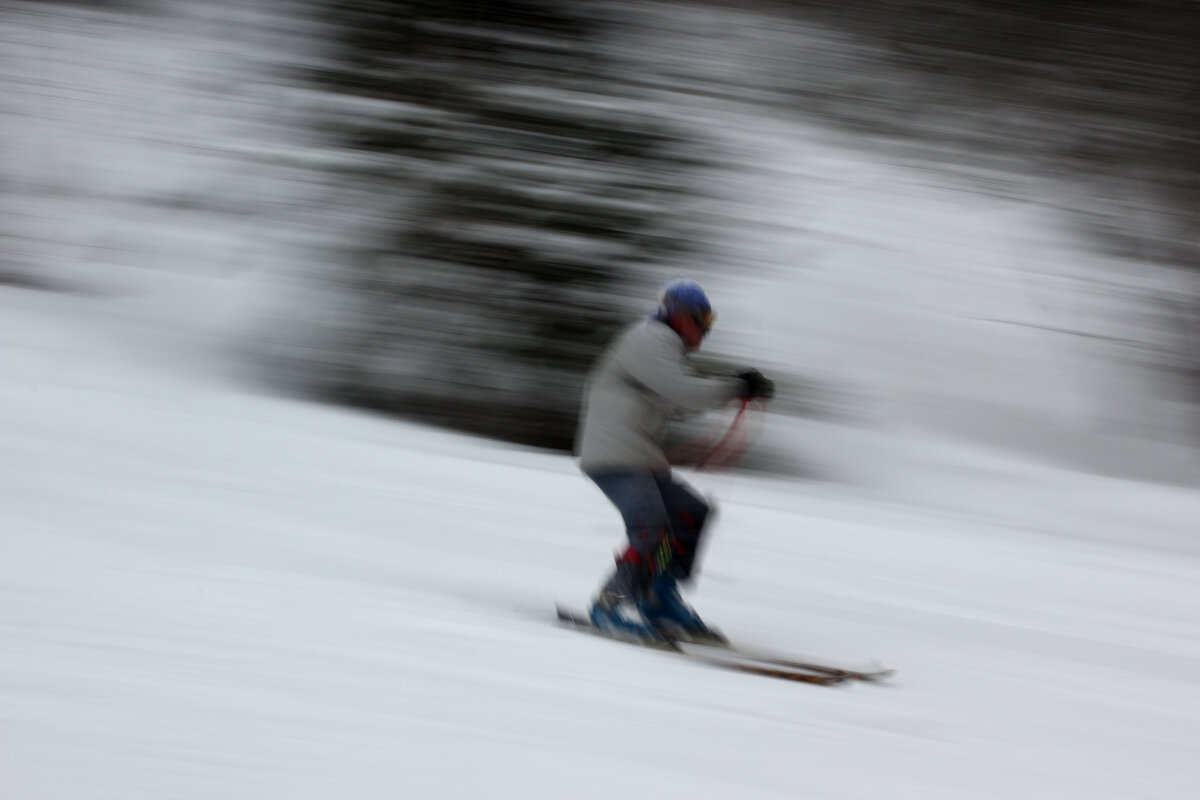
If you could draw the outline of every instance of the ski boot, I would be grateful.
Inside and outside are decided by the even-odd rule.
[[[693,609],[685,603],[679,595],[677,578],[662,573],[653,582],[649,591],[638,600],[637,608],[646,624],[656,630],[664,639],[707,644],[727,644],[726,638],[717,630],[706,625]]]
[[[644,565],[628,561],[618,561],[616,570],[597,595],[589,611],[589,619],[599,630],[614,637],[638,641],[662,642],[663,638],[656,628],[639,618],[641,600],[646,594],[650,576],[648,570]]]

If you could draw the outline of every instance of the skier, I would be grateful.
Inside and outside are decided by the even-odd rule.
[[[692,578],[699,544],[713,509],[693,489],[673,475],[660,443],[669,417],[681,411],[697,412],[719,408],[734,399],[771,398],[774,384],[755,369],[745,370],[732,377],[711,378],[697,374],[687,356],[700,345],[715,319],[710,302],[698,282],[679,278],[663,286],[657,311],[627,328],[605,352],[588,378],[576,447],[581,469],[618,509],[625,523],[628,545],[617,557],[615,570],[594,599],[589,614],[594,625],[609,633],[634,637],[686,638],[694,641],[721,640],[679,596],[678,583]]]

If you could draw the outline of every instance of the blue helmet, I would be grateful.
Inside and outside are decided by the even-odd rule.
[[[657,315],[659,319],[665,319],[673,313],[684,313],[693,317],[702,330],[707,331],[711,326],[714,316],[710,301],[701,286],[694,280],[680,278],[668,282],[661,290]]]

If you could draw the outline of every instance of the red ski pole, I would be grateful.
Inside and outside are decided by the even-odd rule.
[[[728,430],[708,454],[699,460],[696,466],[696,471],[703,471],[713,461],[715,456],[723,450],[728,445],[735,435],[742,432],[744,416],[749,402],[747,399],[743,399],[737,413]],[[720,466],[730,466],[737,458],[725,458],[716,463]]]

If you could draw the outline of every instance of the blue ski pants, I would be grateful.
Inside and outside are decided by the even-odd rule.
[[[624,520],[629,548],[619,559],[639,561],[650,565],[652,573],[664,573],[681,580],[687,580],[692,576],[705,525],[713,508],[692,488],[669,473],[644,470],[605,470],[586,473],[616,507]]]

